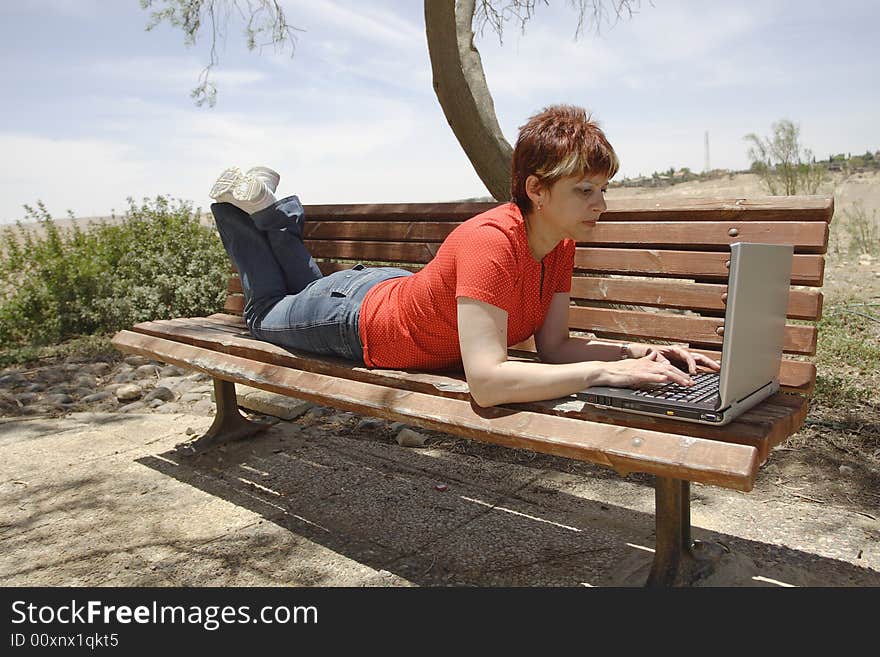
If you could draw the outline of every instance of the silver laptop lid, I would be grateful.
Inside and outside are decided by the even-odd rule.
[[[720,374],[720,408],[724,408],[750,394],[778,377],[783,344],[791,276],[793,249],[792,245],[780,245],[749,243],[733,243],[731,247],[731,260],[722,352],[722,368]]]

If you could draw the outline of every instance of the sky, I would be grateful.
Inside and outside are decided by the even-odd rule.
[[[422,0],[281,0],[290,23],[299,28],[294,52],[247,51],[242,21],[233,13],[218,47],[217,105],[197,107],[189,96],[209,58],[210,38],[206,33],[188,47],[180,30],[165,24],[146,32],[149,15],[136,0],[0,0],[0,153],[0,224],[25,218],[24,206],[42,201],[53,216],[102,216],[125,213],[129,196],[138,201],[159,195],[186,200],[205,210],[211,202],[207,194],[217,174],[227,166],[267,165],[281,172],[279,195],[298,194],[304,203],[342,203],[447,201],[488,195],[445,121],[434,92],[425,36]],[[880,149],[880,3],[875,0],[658,0],[643,0],[635,15],[574,38],[577,16],[567,0],[551,0],[548,7],[541,3],[524,33],[509,23],[501,41],[489,27],[476,39],[501,128],[511,144],[527,118],[547,105],[566,102],[587,108],[602,126],[622,161],[617,180],[682,166],[701,172],[705,162],[704,137],[709,134],[711,168],[747,169],[746,133],[769,134],[773,122],[786,117],[800,126],[802,143],[818,156]]]

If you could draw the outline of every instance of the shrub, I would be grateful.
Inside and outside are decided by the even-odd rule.
[[[25,205],[27,218],[39,224],[31,229],[19,221],[16,228],[4,228],[0,242],[0,348],[58,343],[73,336],[112,332],[144,320],[209,314],[222,307],[229,262],[216,232],[200,223],[190,204],[179,200],[173,204],[161,195],[154,200],[145,199],[139,207],[129,198],[129,207],[123,219],[90,223],[84,228],[75,223],[70,229],[59,228],[40,202],[35,209]]]

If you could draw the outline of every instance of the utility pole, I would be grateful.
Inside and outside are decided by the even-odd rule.
[[[704,139],[705,146],[704,153],[705,151],[704,173],[708,173],[710,170],[709,140],[709,133],[707,129],[705,132],[705,141]]]

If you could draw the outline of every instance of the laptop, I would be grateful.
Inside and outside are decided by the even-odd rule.
[[[593,406],[714,425],[724,425],[779,390],[778,375],[782,352],[792,266],[793,246],[737,242],[731,245],[730,269],[720,372],[701,372],[691,376],[695,385],[688,387],[672,383],[640,389],[617,388],[596,386],[585,389],[578,397]]]

